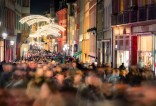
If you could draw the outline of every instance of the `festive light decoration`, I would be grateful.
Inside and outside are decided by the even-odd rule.
[[[46,25],[41,27],[41,30],[45,30],[50,28],[51,29],[52,29],[64,32],[65,30],[65,28],[57,24],[53,23]]]
[[[34,34],[30,34],[29,37],[37,37],[46,36],[50,35],[58,37],[59,36],[61,36],[61,34],[55,30],[51,29],[45,29],[47,30],[42,30],[35,33]]]
[[[31,34],[30,33],[29,37],[37,37],[46,36],[50,35],[58,37],[59,36],[60,36],[62,35],[58,32],[63,31],[61,32],[65,31],[65,28],[59,25],[54,22],[54,19],[48,18],[44,16],[40,15],[29,15],[31,16],[27,16],[21,19],[19,22],[22,24],[26,23],[27,24],[30,26],[36,23],[42,22],[46,22],[47,25],[41,26],[39,28],[36,32],[37,33]]]
[[[46,30],[41,30],[36,32],[36,35],[43,36],[41,35],[49,36],[47,35],[52,35],[57,37],[61,35],[57,30],[51,29],[44,29]]]
[[[31,16],[27,16],[23,18],[19,21],[21,24],[27,23],[29,26],[35,24],[33,23],[44,22],[50,23],[54,22],[54,20],[50,18],[44,17],[46,16],[38,15],[29,15]]]

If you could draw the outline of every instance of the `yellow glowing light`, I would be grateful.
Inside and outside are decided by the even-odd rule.
[[[46,16],[38,15],[29,15],[31,16],[27,16],[23,18],[19,21],[21,24],[27,23],[29,26],[35,23],[42,22],[52,23],[54,20],[50,18],[44,17]]]
[[[52,29],[59,31],[65,31],[65,28],[55,23],[52,23],[41,27],[42,30],[49,29],[49,28]]]
[[[43,35],[48,36],[49,35],[58,36],[62,35],[57,31],[52,29],[47,29],[45,30],[44,30],[36,32],[38,34],[36,35],[42,36]]]

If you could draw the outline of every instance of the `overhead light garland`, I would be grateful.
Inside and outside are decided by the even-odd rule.
[[[58,30],[64,32],[65,30],[65,28],[57,24],[53,23],[46,25],[41,27],[42,30],[49,29],[49,28],[52,29]]]
[[[27,23],[29,26],[35,24],[33,23],[44,22],[51,23],[53,20],[50,18],[44,17],[46,16],[38,15],[29,15],[31,16],[27,16],[23,18],[19,21],[21,24]]]
[[[40,15],[29,15],[31,16],[27,16],[21,19],[19,22],[22,24],[26,23],[27,24],[30,26],[36,23],[42,22],[46,22],[47,25],[41,26],[34,34],[30,34],[29,37],[39,37],[44,35],[45,36],[52,35],[57,37],[62,35],[59,33],[60,31],[64,32],[65,30],[65,28],[59,25],[54,22],[54,19],[48,18],[44,16]]]

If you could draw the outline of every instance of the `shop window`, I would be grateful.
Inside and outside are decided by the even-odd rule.
[[[2,41],[0,41],[0,61],[3,61],[4,59],[4,42]]]
[[[116,52],[115,56],[116,55],[117,56],[116,59],[117,57],[115,65],[116,63],[118,68],[123,62],[127,68],[129,64],[129,59],[130,47],[129,49],[130,45],[129,39],[130,41],[129,36],[130,35],[124,34],[121,36],[122,35],[118,36],[117,40],[116,38],[117,44],[115,44]]]
[[[118,51],[117,52],[117,67],[119,67],[123,62],[126,68],[129,66],[129,51],[126,51],[120,50]]]
[[[141,61],[143,62],[144,67],[148,67],[152,68],[152,36],[139,36],[138,39],[138,54],[139,58],[138,56],[138,62]]]
[[[120,0],[120,12],[123,12],[124,10],[124,0]]]
[[[139,36],[138,43],[138,51],[152,51],[152,36]]]

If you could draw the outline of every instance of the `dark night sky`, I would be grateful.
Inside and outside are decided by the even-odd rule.
[[[52,0],[30,0],[31,2],[31,14],[43,14],[45,11],[49,11],[50,9],[50,1]],[[55,8],[58,9],[59,7],[59,1],[62,1],[60,0],[55,0]],[[70,2],[76,1],[74,0],[66,0]]]
[[[31,2],[31,14],[42,14],[46,11],[49,11],[50,9],[50,1],[52,0],[30,0]],[[59,0],[55,0],[55,8],[58,8],[59,6]]]

